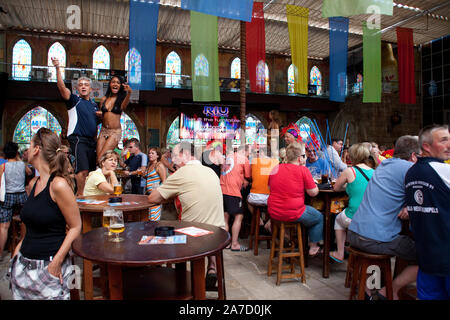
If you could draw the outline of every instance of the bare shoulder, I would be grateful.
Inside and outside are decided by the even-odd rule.
[[[65,192],[72,189],[71,188],[66,180],[62,177],[58,177],[60,176],[54,178],[50,186],[52,191],[57,193],[64,192]]]

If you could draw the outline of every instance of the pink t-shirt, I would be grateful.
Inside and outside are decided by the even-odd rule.
[[[305,193],[306,189],[314,189],[316,185],[309,170],[304,166],[300,166],[293,164],[280,164],[274,168],[269,179],[270,194],[268,200],[268,211],[270,216],[276,220],[285,221],[294,221],[300,218],[306,208],[304,203],[305,199]]]
[[[225,162],[222,166],[220,180],[221,189],[223,194],[237,197],[241,198],[241,189],[244,181],[244,177],[249,179],[251,175],[251,171],[250,166],[248,159],[244,156],[234,153],[227,156]]]

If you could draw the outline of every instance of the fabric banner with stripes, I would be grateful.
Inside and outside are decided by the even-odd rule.
[[[250,22],[252,17],[252,12],[253,0],[185,0],[181,0],[181,8],[187,10],[195,11],[207,14],[230,19],[239,20]]]
[[[330,64],[329,82],[330,98],[331,101],[344,102],[346,95],[347,63],[348,41],[348,37],[349,19],[344,17],[333,17],[329,19],[329,50],[330,54],[329,58]]]
[[[322,17],[337,17],[341,16],[346,17],[363,14],[374,14],[393,15],[393,0],[324,0],[322,6]]]
[[[156,46],[157,30],[159,10],[159,0],[151,0],[144,2],[130,1],[129,20],[129,41],[128,66],[128,82],[133,90],[155,90],[155,66]]]
[[[265,92],[265,27],[263,6],[263,2],[255,2],[253,8],[252,22],[246,22],[246,53],[248,72],[249,73],[250,87],[252,92],[263,93]]]
[[[309,9],[302,7],[290,5],[286,5],[286,10],[289,34],[291,49],[292,63],[294,67],[294,76],[295,80],[294,87],[294,92],[307,95],[308,93],[308,27]]]
[[[365,23],[363,29],[363,89],[363,102],[368,103],[372,102],[377,103],[381,102],[381,34],[380,29],[374,28],[373,26],[369,28]]]
[[[396,30],[397,35],[398,55],[398,64],[399,86],[400,103],[409,104],[416,104],[415,74],[414,69],[414,52],[413,29],[397,27]]]
[[[191,53],[192,75],[192,89],[194,101],[220,101],[219,81],[218,58],[218,17],[201,13],[194,11],[190,11],[191,35]]]

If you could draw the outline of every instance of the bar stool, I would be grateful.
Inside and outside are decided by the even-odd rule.
[[[364,300],[365,289],[367,277],[367,268],[372,265],[376,265],[380,267],[382,277],[383,277],[386,288],[386,296],[388,300],[393,300],[392,278],[391,267],[391,255],[376,254],[368,253],[350,246],[349,251],[350,254],[347,269],[346,279],[345,283],[351,285],[349,300],[352,300],[357,293],[357,300]]]
[[[252,216],[251,229],[250,234],[249,249],[253,248],[254,252],[254,255],[257,256],[258,255],[258,251],[259,241],[266,240],[267,240],[267,248],[269,248],[269,241],[273,239],[271,235],[260,235],[259,232],[259,223],[261,216],[261,212],[263,208],[267,208],[267,206],[253,206],[254,208],[254,212]]]
[[[305,276],[304,255],[304,248],[303,244],[301,223],[296,221],[291,222],[281,221],[271,219],[272,233],[272,239],[268,270],[268,276],[272,276],[273,265],[272,265],[275,254],[275,252],[278,252],[277,267],[277,278],[276,285],[280,285],[281,280],[284,279],[301,278],[302,283],[306,282]],[[287,248],[284,247],[285,231],[289,231],[291,238],[291,246]],[[298,257],[300,273],[295,273],[295,264],[294,263]],[[296,248],[293,238],[295,232],[297,235],[297,241],[298,247]],[[284,258],[289,258],[289,265],[283,265]],[[290,273],[283,274],[282,270],[290,270]]]

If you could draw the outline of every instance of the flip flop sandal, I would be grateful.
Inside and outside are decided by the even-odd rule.
[[[333,261],[339,263],[343,263],[343,260],[341,260],[331,255],[331,254],[330,252],[329,256]]]
[[[241,245],[239,249],[231,249],[231,251],[238,252],[244,252],[249,250],[249,248],[245,246]]]
[[[214,272],[215,273],[207,273],[205,277],[205,286],[206,290],[212,290],[216,288],[217,276],[218,275]],[[211,268],[207,271],[213,270],[215,269]]]
[[[320,249],[322,248],[318,249],[316,253],[312,254],[309,254],[308,252],[308,254],[310,258],[314,258],[318,256],[323,253],[322,249]]]

